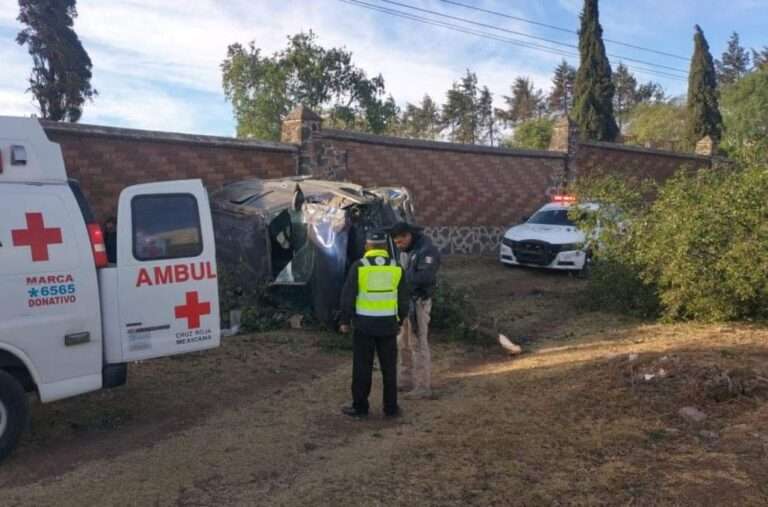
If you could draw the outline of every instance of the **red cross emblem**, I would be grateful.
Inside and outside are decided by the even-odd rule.
[[[60,228],[45,228],[42,213],[25,213],[26,217],[27,229],[23,229],[11,230],[13,246],[30,246],[33,262],[48,261],[49,257],[48,246],[54,244],[59,244],[63,243],[62,236],[62,232]]]
[[[198,291],[191,291],[186,293],[186,300],[185,305],[177,306],[175,308],[175,315],[176,319],[186,318],[187,320],[188,329],[200,328],[200,317],[203,315],[209,315],[211,312],[211,306],[210,302],[199,302]]]

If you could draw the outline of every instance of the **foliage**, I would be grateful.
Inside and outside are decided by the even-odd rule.
[[[482,144],[494,145],[497,134],[497,129],[496,114],[493,107],[493,98],[491,93],[487,86],[484,86],[480,93],[478,104],[478,110],[480,133],[480,140]]]
[[[768,70],[768,46],[764,46],[761,50],[752,49],[752,54],[753,70]]]
[[[474,144],[479,137],[478,100],[477,75],[467,70],[466,75],[458,82],[454,82],[451,89],[447,93],[446,102],[443,106],[442,113],[443,124],[448,130],[448,136],[451,141],[461,143]]]
[[[595,258],[589,293],[594,302],[619,310],[650,315],[657,306],[664,319],[714,321],[768,319],[768,180],[768,160],[737,167],[709,169],[696,172],[684,169],[656,189],[658,196],[651,204],[649,191],[654,189],[638,182],[622,181],[612,176],[577,182],[576,190],[580,200],[595,200],[612,204],[605,207],[608,213],[599,218],[603,228]],[[580,225],[588,230],[595,227],[597,218],[582,219]],[[616,219],[611,219],[611,209],[620,209]]]
[[[586,139],[601,141],[614,141],[619,131],[613,112],[613,104],[614,88],[610,64],[607,58],[602,37],[602,28],[599,22],[598,4],[597,0],[585,0],[584,8],[581,15],[581,26],[579,34],[580,65],[576,75],[573,116],[582,134]]]
[[[627,137],[625,142],[634,144],[678,151],[690,151],[693,147],[687,137],[687,114],[684,106],[662,102],[661,103],[639,104],[634,108],[628,118]]]
[[[368,78],[365,72],[352,63],[352,54],[342,48],[326,49],[316,43],[317,36],[312,31],[289,36],[287,48],[270,56],[263,56],[253,41],[245,47],[238,43],[229,46],[227,57],[221,65],[225,95],[232,102],[237,123],[237,136],[279,140],[281,121],[290,110],[301,104],[326,114],[330,125],[381,133],[391,126],[397,115],[397,107],[392,97],[384,98],[385,88],[382,76]]]
[[[644,240],[638,243],[637,260],[643,267],[643,278],[658,285],[665,317],[672,319],[691,319],[711,321],[768,318],[768,199],[768,166],[764,163],[730,171],[722,169],[701,171],[695,174],[680,173],[665,184],[638,233]]]
[[[612,76],[615,90],[614,99],[614,108],[620,131],[630,111],[634,106],[637,100],[637,79],[622,62],[621,62]]]
[[[576,76],[576,69],[570,65],[564,58],[556,68],[552,80],[552,90],[548,98],[548,109],[552,112],[567,115],[573,106],[573,89]]]
[[[544,118],[528,120],[516,125],[511,142],[507,143],[507,147],[526,149],[538,149],[543,150],[548,149],[552,135],[554,123],[553,119]]]
[[[98,92],[91,87],[92,63],[73,28],[74,20],[77,16],[76,0],[19,0],[20,12],[17,19],[21,23],[28,26],[17,35],[16,40],[19,45],[27,45],[29,54],[33,57],[33,68],[29,83],[29,88],[38,103],[42,118],[57,121],[77,122],[82,114],[83,105],[86,100],[91,100]]]
[[[716,141],[720,140],[722,132],[722,120],[719,109],[717,90],[717,80],[713,61],[709,50],[709,46],[700,27],[696,24],[694,39],[694,51],[690,66],[687,104],[689,117],[688,121],[689,141],[694,144],[704,137],[709,136]]]
[[[733,32],[728,41],[727,49],[723,53],[721,59],[716,61],[717,78],[720,86],[724,86],[734,83],[743,77],[749,71],[750,63],[750,55],[748,51],[740,45],[738,33]]]
[[[768,67],[764,70],[753,72],[740,80],[724,89],[722,95],[722,107],[725,126],[725,135],[722,146],[733,157],[755,161],[762,160],[768,160]]]
[[[455,287],[443,279],[438,282],[436,291],[432,298],[431,327],[438,330],[447,331],[450,340],[477,343],[481,338],[475,329],[478,318],[478,313],[472,302],[470,295],[467,291]]]
[[[511,88],[512,96],[504,96],[504,100],[507,105],[508,109],[502,112],[500,116],[505,122],[514,124],[538,117],[544,112],[545,102],[541,90],[535,90],[533,83],[528,77],[517,77]]]
[[[425,95],[418,106],[408,103],[402,115],[398,134],[405,137],[423,139],[436,140],[439,136],[441,129],[440,120],[441,122],[439,107],[429,95]]]
[[[583,213],[578,206],[572,207],[569,215],[585,232],[586,236],[600,238],[589,245],[592,256],[592,264],[589,275],[589,282],[585,295],[586,307],[595,310],[601,309],[629,314],[641,317],[654,317],[658,315],[660,304],[655,285],[642,278],[642,267],[636,260],[634,255],[639,239],[632,225],[642,220],[649,206],[647,197],[655,191],[655,184],[648,180],[626,179],[614,174],[596,174],[580,178],[571,190],[579,202],[599,203],[600,207],[595,212]]]

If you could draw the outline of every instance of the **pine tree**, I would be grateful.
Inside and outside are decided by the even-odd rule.
[[[576,69],[570,65],[563,59],[561,63],[556,67],[552,81],[553,85],[552,90],[548,98],[548,102],[549,110],[554,113],[561,113],[566,116],[573,106],[573,90],[576,73]]]
[[[689,120],[689,140],[694,143],[706,136],[710,136],[714,141],[720,141],[722,130],[722,118],[719,110],[716,74],[712,57],[709,50],[709,46],[700,27],[695,25],[694,49],[689,72],[688,97],[687,104]]]
[[[728,45],[726,50],[722,55],[721,60],[716,61],[717,75],[719,85],[722,86],[734,83],[749,71],[750,61],[750,56],[747,50],[740,46],[738,33],[733,32],[728,41]]]
[[[493,105],[492,94],[486,85],[481,89],[478,106],[480,125],[480,139],[491,146],[495,145],[495,138],[497,134],[496,129],[496,120]]]
[[[581,26],[579,32],[580,65],[575,80],[574,106],[573,115],[582,135],[588,139],[603,141],[614,141],[619,131],[613,112],[614,85],[611,78],[612,74],[610,64],[606,56],[604,43],[602,39],[602,28],[599,22],[598,0],[585,0],[584,8],[581,14]]]
[[[615,89],[614,100],[614,110],[619,123],[619,130],[623,126],[624,121],[631,110],[636,104],[638,96],[637,81],[635,77],[623,63],[620,63],[612,77]]]
[[[530,119],[540,115],[544,101],[542,92],[535,90],[533,83],[528,77],[517,77],[511,88],[512,96],[504,96],[504,100],[508,107],[507,111],[503,112],[503,120],[508,123],[512,124]]]
[[[753,70],[768,70],[768,46],[764,46],[762,50],[758,51],[759,50],[752,49]]]
[[[460,82],[454,82],[447,94],[447,99],[442,110],[443,124],[449,131],[448,135],[452,142],[471,144],[477,143],[479,135],[479,124],[478,91],[477,78],[475,74],[468,70]]]
[[[27,45],[29,54],[33,57],[33,68],[29,81],[31,91],[38,103],[42,117],[49,120],[77,122],[80,118],[85,100],[90,100],[98,93],[90,85],[92,63],[73,28],[74,20],[77,16],[76,0],[19,0],[20,11],[17,20],[28,27],[17,35],[16,40],[19,45]]]

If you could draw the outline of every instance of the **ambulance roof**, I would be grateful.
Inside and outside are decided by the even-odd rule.
[[[0,116],[0,183],[65,183],[67,179],[63,158],[59,145],[49,141],[45,132],[37,119],[14,117]]]

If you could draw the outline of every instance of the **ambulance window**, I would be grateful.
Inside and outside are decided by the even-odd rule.
[[[131,204],[133,231],[133,252],[136,259],[142,261],[194,257],[200,255],[203,249],[202,238],[197,201],[195,197],[189,194],[154,194],[133,197]]]

